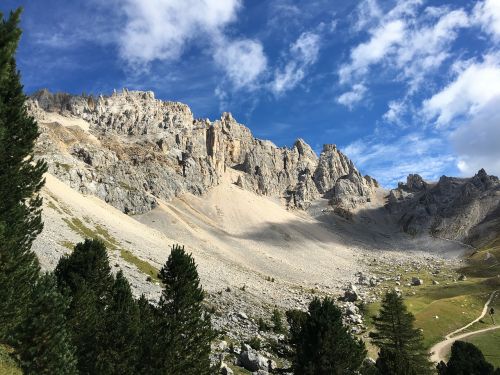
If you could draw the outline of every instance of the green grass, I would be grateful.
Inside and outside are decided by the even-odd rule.
[[[458,270],[454,277],[464,273],[467,277],[466,281],[453,281],[447,274],[451,272],[443,269],[441,273],[433,275],[427,270],[404,272],[400,269],[392,270],[388,274],[403,274],[405,279],[399,287],[403,292],[408,310],[414,314],[416,319],[415,326],[423,330],[425,346],[429,348],[440,340],[447,334],[465,325],[478,317],[491,292],[496,289],[500,289],[500,264],[492,267],[490,263],[485,264],[484,259],[486,252],[490,252],[500,260],[500,240],[497,239],[475,253],[467,261],[465,266]],[[405,285],[412,276],[418,277],[424,280],[424,285],[417,287],[409,287]],[[372,316],[378,313],[381,303],[375,303],[367,306],[367,315]],[[488,322],[484,320],[484,322],[476,324],[468,330],[480,329],[488,326]],[[498,319],[500,321],[500,297],[494,301],[495,310],[499,312]],[[381,288],[391,288],[395,286],[393,281],[386,283],[382,283]],[[367,319],[367,328],[372,328],[371,319]],[[432,285],[432,280],[437,280],[440,285]],[[388,272],[378,271],[383,275]],[[500,340],[496,345],[500,348]]]
[[[11,350],[5,346],[0,344],[0,374],[5,375],[22,375],[22,371],[17,365],[14,359],[10,356]]]
[[[147,275],[155,282],[159,283],[158,274],[158,269],[153,266],[149,263],[139,258],[133,254],[128,250],[120,249],[120,256],[127,262],[132,264],[136,266],[138,270]]]
[[[70,241],[60,241],[59,244],[67,249],[71,251],[73,251],[73,250],[75,246],[75,244]]]
[[[81,221],[80,219],[74,217],[72,218],[62,218],[71,229],[84,238],[90,238],[99,239],[104,242],[107,249],[113,251],[118,251],[122,259],[135,266],[138,270],[151,278],[153,282],[159,282],[158,275],[158,269],[153,266],[149,263],[137,257],[130,251],[121,247],[119,242],[112,236],[106,228],[98,224],[94,225],[94,228],[92,228]],[[63,246],[68,247],[70,243],[65,241]]]
[[[70,167],[72,166],[64,163],[55,162],[55,164],[58,168],[62,168],[63,169],[68,173],[69,173],[72,167]]]
[[[479,335],[470,337],[464,340],[477,346],[483,353],[487,361],[491,363],[496,367],[500,367],[500,329],[494,331],[488,332],[484,334]]]

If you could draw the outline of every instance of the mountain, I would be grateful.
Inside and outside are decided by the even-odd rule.
[[[156,100],[152,92],[125,91],[106,97],[97,98],[64,94],[52,94],[47,91],[41,91],[32,96],[27,107],[40,123],[42,132],[36,152],[46,157],[51,173],[82,193],[95,195],[126,213],[135,214],[146,213],[158,205],[157,199],[168,200],[187,192],[199,195],[220,184],[223,175],[229,168],[243,172],[235,183],[245,189],[263,195],[281,198],[288,207],[307,208],[312,201],[320,197],[328,197],[338,205],[353,207],[367,201],[378,183],[369,176],[362,176],[351,161],[333,145],[325,145],[319,158],[303,140],[297,140],[292,148],[280,148],[269,142],[254,138],[249,129],[235,121],[231,114],[225,112],[219,120],[195,119],[189,107],[181,103]]]
[[[469,243],[475,245],[485,243],[495,238],[500,231],[500,182],[497,177],[488,175],[482,168],[476,175],[470,178],[461,178],[442,176],[437,183],[427,183],[418,175],[409,175],[406,184],[400,183],[397,189],[391,190],[387,206],[389,211],[395,216],[403,231],[412,234],[428,232],[435,236]]]
[[[366,302],[377,301],[387,286],[405,283],[404,288],[411,288],[412,275],[439,275],[441,284],[454,279],[462,256],[471,252],[469,245],[478,246],[498,237],[500,210],[499,180],[482,170],[472,178],[443,177],[437,182],[426,182],[417,175],[410,175],[405,183],[392,190],[383,189],[371,176],[362,176],[352,161],[334,145],[326,144],[319,156],[300,138],[289,148],[254,138],[249,129],[224,112],[219,120],[196,119],[186,104],[156,100],[152,92],[124,91],[108,96],[78,96],[44,91],[32,95],[27,102],[28,111],[38,120],[41,134],[36,144],[36,156],[46,160],[49,168],[44,189],[43,231],[33,246],[44,268],[52,269],[60,257],[85,237],[98,237],[105,241],[114,270],[121,269],[130,281],[136,295],[144,294],[152,301],[157,300],[160,286],[155,280],[157,271],[165,261],[173,244],[183,244],[195,257],[208,301],[215,310],[213,325],[238,343],[259,334],[257,318],[270,316],[272,309],[305,308],[314,295],[337,297],[357,284],[356,296]],[[365,332],[361,316],[354,315],[356,333]]]

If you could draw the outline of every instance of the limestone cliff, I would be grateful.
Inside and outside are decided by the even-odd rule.
[[[320,157],[300,138],[291,148],[278,147],[271,142],[254,138],[248,128],[240,124],[228,113],[223,113],[220,120],[195,119],[189,107],[181,103],[157,100],[152,92],[124,91],[108,96],[75,96],[67,94],[53,94],[44,90],[33,95],[27,102],[28,109],[39,122],[42,133],[37,145],[37,154],[47,160],[50,172],[80,192],[97,196],[126,213],[134,214],[147,212],[156,206],[158,199],[168,200],[185,192],[200,194],[219,184],[225,171],[232,168],[241,172],[236,183],[241,187],[259,194],[281,198],[290,208],[307,208],[312,201],[320,197],[329,198],[333,205],[349,209],[368,201],[378,183],[370,177],[361,175],[352,162],[333,145],[325,145]]]
[[[490,235],[494,237],[500,229],[498,221],[500,210],[500,183],[497,177],[488,175],[483,168],[476,175],[470,178],[461,178],[442,176],[437,183],[427,183],[418,175],[409,175],[406,184],[400,183],[397,189],[391,190],[387,207],[391,213],[397,217],[402,229],[407,233],[415,234],[427,231],[436,236],[462,241],[466,241],[475,245],[487,241]]]

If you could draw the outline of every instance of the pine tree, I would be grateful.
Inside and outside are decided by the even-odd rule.
[[[164,288],[159,304],[162,319],[159,330],[163,342],[159,345],[164,354],[162,363],[168,374],[195,374],[199,375],[210,374],[210,362],[209,358],[211,341],[214,337],[209,316],[203,307],[204,293],[201,286],[195,262],[192,256],[186,253],[183,247],[173,246],[171,253],[164,267],[160,270],[159,277],[164,284]]]
[[[371,334],[373,343],[380,348],[379,357],[377,361],[377,366],[381,373],[389,375],[423,375],[432,373],[428,355],[423,345],[423,338],[421,332],[413,327],[415,318],[407,309],[403,302],[403,298],[394,291],[389,291],[385,296],[383,300],[379,315],[374,319],[374,323],[376,331]]]
[[[95,292],[104,305],[109,302],[109,296],[113,283],[113,279],[106,248],[103,242],[97,239],[87,239],[83,242],[76,245],[72,253],[61,258],[55,270],[55,274],[61,288],[73,293],[77,292],[84,284],[89,288]]]
[[[363,342],[351,336],[342,322],[342,313],[330,298],[325,298],[322,302],[316,297],[310,304],[306,319],[302,324],[300,335],[296,336],[296,357],[294,363],[294,373],[306,375],[321,375],[354,374],[360,367],[366,355],[365,347]]]
[[[0,286],[0,339],[8,341],[17,326],[24,318],[31,292],[39,273],[38,257],[31,250],[32,243],[42,229],[41,212],[42,201],[38,193],[43,185],[43,174],[46,170],[46,164],[41,161],[34,161],[33,154],[34,143],[39,134],[37,124],[32,117],[28,116],[25,104],[25,98],[14,58],[21,33],[19,22],[21,10],[17,9],[6,21],[0,13]]]
[[[120,270],[116,276],[111,292],[111,300],[105,312],[105,330],[102,334],[100,345],[103,351],[98,354],[96,367],[99,374],[114,375],[131,375],[136,374],[136,363],[138,358],[139,342],[138,343],[140,324],[139,307],[137,303],[134,299],[128,281]],[[148,333],[152,336],[152,331]]]
[[[157,339],[156,335],[151,333],[158,333],[158,323],[161,317],[158,308],[148,302],[144,295],[142,295],[138,302],[140,327],[139,326],[138,351],[137,355],[138,357],[136,369],[138,375],[149,375],[161,373],[165,374],[165,371],[161,371],[162,367],[162,361],[160,356],[155,355],[155,350],[157,347]]]
[[[56,268],[55,272],[60,290],[71,298],[70,306],[67,314],[72,340],[76,348],[78,367],[80,374],[97,374],[97,357],[104,349],[105,341],[102,334],[107,330],[105,318],[105,313],[110,303],[110,296],[113,284],[113,279],[105,246],[100,240],[87,240],[82,243],[77,244],[71,254],[61,258]]]
[[[482,352],[477,347],[470,343],[459,341],[453,343],[451,350],[451,355],[447,365],[442,362],[438,365],[438,371],[439,375],[494,375],[494,366],[487,362]]]
[[[46,274],[40,277],[34,289],[27,316],[20,326],[18,337],[18,354],[24,374],[29,375],[77,375],[77,371],[74,350],[66,325],[65,313],[68,306],[67,301],[58,291],[55,278],[50,274]]]

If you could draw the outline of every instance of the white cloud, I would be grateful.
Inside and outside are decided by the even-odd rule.
[[[380,8],[376,0],[363,0],[358,6],[356,12],[356,20],[352,27],[354,32],[358,32],[362,30],[373,23],[374,21],[378,20],[383,17],[383,12]]]
[[[127,18],[126,24],[119,40],[120,52],[121,56],[128,62],[135,65],[141,65],[149,63],[155,60],[171,60],[179,58],[187,42],[200,38],[207,34],[217,34],[229,23],[235,20],[237,12],[241,5],[241,0],[126,0],[123,9]]]
[[[500,1],[496,0],[486,0],[476,4],[474,8],[473,15],[474,21],[480,25],[482,29],[490,34],[494,37],[496,41],[500,41]]]
[[[340,104],[344,105],[351,109],[354,107],[352,106],[362,100],[367,89],[363,84],[356,84],[352,86],[352,90],[344,93],[337,98],[337,102]]]
[[[288,61],[284,67],[276,69],[274,74],[274,78],[269,86],[271,90],[275,95],[279,95],[293,88],[304,79],[308,68],[316,62],[318,58],[320,46],[320,37],[317,33],[309,32],[304,32],[299,37],[290,47],[289,55],[287,57]]]
[[[343,65],[339,70],[340,83],[347,83],[352,79],[366,74],[370,65],[378,63],[383,60],[386,55],[390,52],[392,47],[403,40],[405,33],[405,23],[401,20],[395,20],[383,24],[374,30],[369,41],[361,44],[351,50],[351,59],[350,63]]]
[[[400,1],[384,15],[380,15],[378,3],[374,0],[363,1],[367,10],[365,12],[375,25],[368,29],[370,37],[367,41],[359,44],[351,49],[349,61],[338,68],[339,83],[353,85],[361,82],[365,82],[369,79],[372,67],[377,66],[384,68],[384,74],[392,74],[394,81],[404,81],[409,87],[406,97],[417,91],[427,76],[436,71],[450,55],[450,50],[458,35],[459,30],[470,25],[469,17],[465,11],[461,9],[451,11],[445,7],[430,7],[420,10],[423,0]],[[395,112],[390,110],[387,115],[391,116]],[[368,19],[364,19],[362,23],[369,24]]]
[[[228,78],[233,84],[235,89],[248,88],[254,88],[256,82],[261,75],[266,70],[267,64],[267,59],[264,53],[262,45],[259,41],[245,39],[244,40],[230,41],[219,45],[215,54],[215,62],[225,71]]]
[[[500,95],[483,106],[481,110],[452,133],[450,139],[453,147],[458,155],[458,160],[457,167],[463,175],[469,176],[475,174],[480,168],[485,168],[487,172],[491,174],[500,175],[500,149],[499,145],[500,135]]]
[[[443,126],[448,124],[453,120],[461,116],[472,116],[478,114],[486,104],[490,103],[493,99],[500,96],[500,54],[491,54],[485,56],[483,62],[476,62],[465,64],[457,64],[457,66],[461,66],[463,70],[459,73],[455,80],[438,93],[423,102],[423,112],[426,117],[430,119],[437,118],[436,122],[438,126]]]
[[[437,152],[445,149],[443,139],[426,135],[421,133],[412,133],[404,136],[387,139],[382,137],[371,139],[358,140],[344,148],[343,152],[362,170],[369,170],[371,175],[378,179],[381,184],[386,187],[394,187],[398,181],[404,181],[409,173],[417,173],[427,180],[435,180],[446,171],[455,160],[453,156],[445,152]]]
[[[416,90],[427,74],[433,71],[440,66],[449,55],[448,52],[453,41],[457,38],[458,30],[465,27],[469,26],[469,21],[468,16],[463,10],[459,9],[441,15],[435,24],[428,26],[422,26],[409,31],[405,39],[406,43],[401,44],[397,50],[395,58],[395,63],[399,68],[403,70],[405,78],[409,80],[411,90]]]
[[[402,124],[402,122],[401,118],[403,114],[406,110],[406,103],[405,99],[400,101],[390,101],[388,104],[388,109],[384,115],[383,114],[383,119],[388,122],[390,123],[397,124]]]

